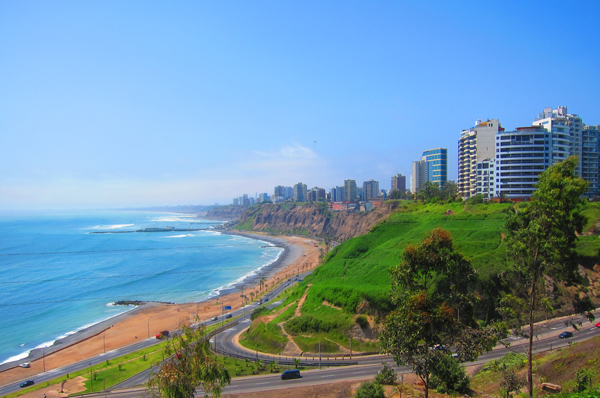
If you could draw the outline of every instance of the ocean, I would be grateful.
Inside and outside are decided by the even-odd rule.
[[[196,302],[218,295],[220,291],[240,281],[246,276],[276,260],[283,250],[279,248],[262,248],[267,242],[225,234],[210,229],[221,222],[199,220],[192,215],[152,212],[98,210],[94,211],[0,213],[0,317],[3,333],[0,343],[0,363],[10,362],[26,357],[31,349],[52,345],[54,341],[91,325],[129,310],[132,307],[112,305],[117,300],[132,300],[174,302]],[[209,229],[201,231],[182,231],[91,234],[100,231],[132,231],[147,228],[164,228],[168,226],[183,229]]]

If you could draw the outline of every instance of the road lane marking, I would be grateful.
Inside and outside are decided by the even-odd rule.
[[[367,373],[367,371],[363,371],[359,372],[354,372],[351,374],[356,374]]]
[[[255,383],[255,385],[259,385],[268,384],[271,382],[264,382],[260,383]]]
[[[336,375],[323,375],[325,376],[321,376],[321,378],[329,377],[333,377]]]

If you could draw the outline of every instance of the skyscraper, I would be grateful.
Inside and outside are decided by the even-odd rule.
[[[392,176],[391,183],[391,191],[395,190],[399,191],[403,193],[406,191],[406,177],[401,174],[396,174],[398,175]]]
[[[440,188],[446,183],[447,179],[447,172],[448,168],[447,163],[447,148],[437,148],[424,151],[422,155],[422,159],[428,163],[428,176],[427,180],[438,184]]]
[[[379,182],[371,179],[371,180],[363,182],[363,186],[364,200],[371,200],[380,196],[379,186]]]
[[[300,182],[296,184],[295,184],[293,188],[294,190],[294,201],[299,202],[303,202],[307,201],[307,185]]]
[[[424,160],[420,160],[418,161],[413,161],[412,166],[411,191],[413,193],[415,193],[421,189],[425,184],[428,180],[428,163]]]
[[[355,180],[347,179],[349,180],[344,180],[344,185],[345,201],[350,202],[355,202],[357,199],[356,181]]]
[[[458,144],[458,175],[457,186],[459,196],[466,198],[474,196],[477,191],[477,163],[487,159],[495,159],[495,137],[498,132],[504,131],[498,119],[489,119],[484,122],[477,120],[474,127],[462,131]]]

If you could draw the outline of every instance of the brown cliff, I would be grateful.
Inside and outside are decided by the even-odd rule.
[[[248,208],[242,215],[235,228],[245,230],[260,231],[278,233],[304,234],[315,237],[322,237],[327,236],[341,241],[367,233],[374,225],[388,216],[392,211],[398,207],[399,201],[388,201],[382,206],[369,212],[362,212],[345,210],[335,212],[327,210],[327,206],[323,203],[303,204],[267,204]]]
[[[219,206],[221,207],[216,207],[210,210],[204,215],[201,218],[209,220],[226,221],[235,221],[239,219],[247,208],[240,206]]]

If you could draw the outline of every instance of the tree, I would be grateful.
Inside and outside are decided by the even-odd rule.
[[[404,251],[402,263],[390,270],[392,283],[391,299],[397,308],[386,317],[383,331],[380,337],[382,351],[393,355],[396,363],[400,366],[409,365],[424,384],[426,398],[430,384],[430,377],[437,363],[441,362],[443,357],[451,355],[444,347],[457,344],[457,353],[460,360],[475,360],[480,353],[493,347],[496,341],[495,331],[491,328],[475,333],[469,324],[474,324],[472,318],[464,314],[459,318],[457,312],[462,308],[469,309],[472,298],[468,290],[477,276],[469,260],[454,251],[452,238],[448,232],[438,228],[432,231],[424,238],[419,246],[409,244]]]
[[[397,379],[397,375],[391,364],[390,364],[384,362],[381,369],[378,373],[375,379],[376,382],[381,385],[394,385]]]
[[[507,254],[511,262],[510,272],[513,277],[516,297],[508,296],[503,302],[502,313],[510,312],[520,320],[526,320],[529,326],[528,369],[527,379],[530,396],[533,396],[532,362],[535,312],[541,305],[549,306],[544,296],[544,275],[548,274],[558,280],[574,282],[579,279],[575,248],[577,233],[581,232],[586,218],[580,213],[585,203],[582,197],[587,188],[587,182],[575,176],[575,169],[578,161],[576,157],[570,157],[564,161],[553,165],[540,175],[539,182],[530,202],[527,206],[512,213],[507,219],[506,226],[508,231]],[[515,306],[505,304],[511,301]]]
[[[500,384],[500,389],[506,393],[506,398],[510,398],[510,392],[518,392],[522,387],[526,385],[526,381],[518,377],[514,370],[507,370],[503,372],[503,378]]]
[[[180,327],[181,333],[175,333],[165,347],[165,351],[170,357],[163,362],[159,370],[152,374],[146,385],[153,397],[174,398],[192,398],[197,386],[201,385],[205,392],[215,397],[219,397],[225,384],[230,382],[230,376],[226,368],[215,361],[210,355],[210,344],[202,325],[195,329],[187,322]]]
[[[453,182],[447,181],[442,187],[440,191],[440,199],[442,200],[453,199],[457,197],[458,193],[458,188],[457,184]]]
[[[262,293],[262,288],[264,284],[264,282],[267,280],[263,277],[261,277],[259,281],[260,290]]]

